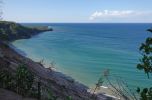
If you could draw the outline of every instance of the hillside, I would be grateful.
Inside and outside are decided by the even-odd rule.
[[[14,41],[12,40],[21,39],[30,38],[32,36],[42,32],[48,31],[52,31],[52,29],[49,29],[45,27],[26,27],[20,24],[13,22],[4,21],[0,21],[0,39],[3,40]]]
[[[5,89],[0,88],[0,100],[35,100],[37,99],[31,98],[22,97],[22,96],[15,93],[11,91],[9,91]],[[5,98],[6,99],[4,99],[4,98]]]

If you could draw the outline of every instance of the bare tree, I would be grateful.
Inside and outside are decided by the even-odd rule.
[[[0,0],[0,21],[3,19],[2,14],[3,16],[2,4],[3,6],[3,2],[4,1]]]
[[[133,93],[135,92],[131,90],[127,83],[127,82],[124,81],[122,77],[121,79],[121,77],[116,75],[110,74],[110,70],[109,69],[105,69],[107,70],[104,70],[101,76],[98,81],[98,83],[97,83],[93,93],[94,94],[98,87],[99,89],[101,85],[102,86],[104,82],[109,88],[109,89],[112,93],[112,94],[121,100],[138,100],[136,93]]]

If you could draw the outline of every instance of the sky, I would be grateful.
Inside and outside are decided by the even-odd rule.
[[[152,23],[152,8],[151,3],[152,5],[152,0],[3,0],[3,6],[2,4],[3,14],[3,19],[8,21],[25,22],[34,22],[41,23],[39,22],[52,23]]]

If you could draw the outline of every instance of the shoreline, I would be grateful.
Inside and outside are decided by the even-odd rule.
[[[70,80],[85,86],[87,89],[91,89],[89,87],[72,78],[71,76],[65,74],[61,71],[60,71],[53,67],[49,67],[45,65],[47,64],[42,64],[42,66],[46,69],[50,70],[52,72],[58,73],[58,75],[63,77],[68,80]],[[12,44],[12,43],[8,45],[20,55],[27,58],[32,60],[33,61],[37,63],[38,63],[40,62],[36,61],[35,60],[30,58],[26,56],[27,54],[23,51],[22,51],[16,47]]]
[[[68,82],[73,82],[81,87],[85,88],[88,92],[92,94],[92,92],[91,92],[94,88],[95,87],[90,87],[84,84],[83,84],[80,82],[76,80],[70,76],[66,74],[65,74],[61,71],[60,71],[53,67],[49,67],[45,65],[47,64],[43,65],[45,69],[49,70],[51,74],[52,72],[55,73],[56,76],[59,76],[66,80],[70,81]],[[98,92],[95,92],[96,95],[101,94],[105,96],[110,97],[114,99],[118,99],[116,96],[112,95],[112,93],[109,88],[110,87],[102,86],[99,88],[101,89],[96,91]],[[38,62],[37,62],[33,59],[30,58],[26,56],[27,54],[23,51],[19,49],[12,44],[12,42],[8,45],[19,54],[27,58],[32,60],[33,61],[37,63],[40,63]]]
[[[26,57],[21,55],[13,49],[5,44],[1,43],[0,44],[0,51],[2,56],[0,58],[0,64],[4,64],[8,62],[9,62],[9,64],[8,66],[4,65],[4,68],[6,67],[12,73],[14,73],[20,64],[26,64],[27,67],[29,71],[31,71],[37,78],[41,79],[42,84],[46,84],[44,85],[48,88],[51,88],[53,93],[54,93],[60,98],[66,98],[68,95],[78,99],[83,100],[81,99],[88,100],[85,98],[89,98],[87,99],[90,100],[89,97],[91,97],[91,93],[90,95],[86,90],[88,89],[83,85],[67,78],[62,74],[58,72],[44,68],[44,66],[39,63],[35,62],[30,59]],[[46,93],[44,90],[44,94]],[[2,67],[3,69],[3,66],[1,66]],[[60,91],[61,90],[63,91]]]

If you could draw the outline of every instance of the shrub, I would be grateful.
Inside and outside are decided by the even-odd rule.
[[[48,100],[57,100],[57,97],[53,95],[52,91],[48,90]]]
[[[34,75],[30,72],[28,70],[26,66],[24,65],[20,65],[17,69],[16,75],[16,79],[17,91],[18,93],[23,95],[24,97],[27,93],[27,92],[31,90],[32,88],[33,83],[34,79]]]
[[[6,70],[0,70],[0,87],[2,88],[11,89],[14,85],[13,79],[14,79],[12,75]]]

